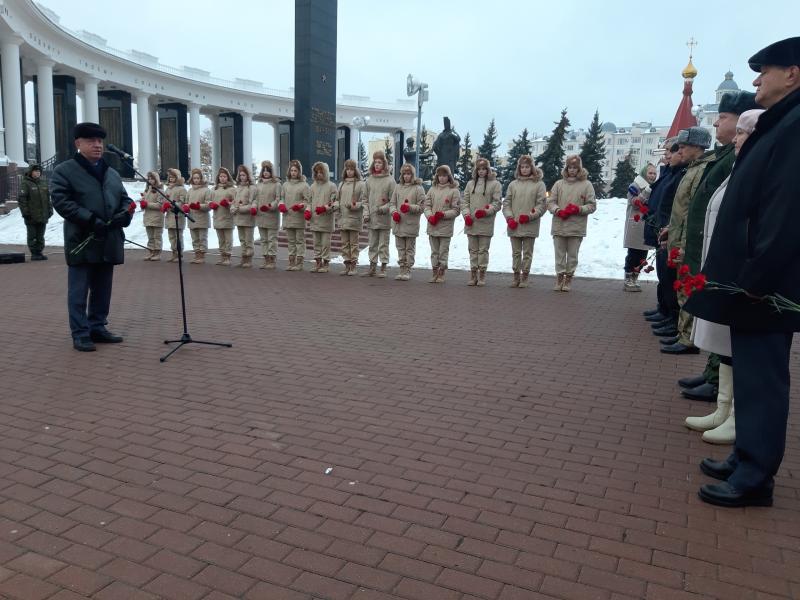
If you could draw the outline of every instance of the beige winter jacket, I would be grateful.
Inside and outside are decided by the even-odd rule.
[[[392,221],[392,232],[397,237],[418,237],[420,228],[420,218],[424,211],[426,198],[421,179],[416,178],[410,183],[399,183],[394,189],[391,200],[391,214],[397,213],[400,218],[399,222]],[[403,204],[409,207],[407,212],[402,211]]]
[[[143,198],[147,203],[147,207],[143,212],[143,225],[146,227],[164,227],[164,214],[162,211],[162,201],[166,202],[158,192],[148,187]]]
[[[256,187],[256,192],[254,201],[258,211],[256,218],[256,226],[269,229],[275,229],[279,228],[280,222],[280,213],[278,209],[278,205],[281,197],[281,184],[279,179],[274,177],[268,180],[261,179]]]
[[[206,229],[210,227],[210,217],[209,213],[210,209],[208,205],[212,197],[211,191],[204,183],[198,186],[192,185],[187,193],[186,204],[190,204],[200,203],[200,209],[190,209],[190,215],[195,221],[188,224],[189,229]]]
[[[501,209],[502,186],[491,171],[486,179],[479,178],[476,182],[474,173],[472,179],[467,182],[465,186],[461,203],[461,214],[465,217],[469,214],[473,220],[473,226],[465,225],[464,232],[469,235],[493,236],[495,216]],[[477,219],[475,212],[482,209],[487,215]]]
[[[596,211],[596,201],[593,186],[587,179],[588,173],[585,169],[581,168],[577,177],[567,177],[566,170],[562,173],[562,178],[553,185],[547,205],[548,210],[554,215],[551,228],[551,235],[569,237],[585,237],[587,230],[588,216]],[[578,206],[580,213],[572,215],[565,219],[555,216],[558,211],[565,208],[569,204],[574,204]]]
[[[185,202],[186,204],[187,192],[184,186],[184,181],[181,176],[173,185],[167,185],[166,195],[177,204],[180,209]],[[172,212],[167,212],[165,220],[165,229],[176,229],[176,221]],[[185,229],[186,220],[182,211],[178,216],[178,223],[177,228],[181,230]]]
[[[318,169],[322,169],[324,174],[324,181],[314,180],[310,187],[310,206],[311,214],[310,227],[311,231],[324,232],[328,232],[332,233],[334,230],[334,212],[339,209],[337,186],[329,180],[329,173],[328,164],[319,161],[312,166],[312,174]],[[318,209],[324,208],[325,212],[317,214]]]
[[[306,181],[305,176],[301,176],[301,179],[290,179],[283,184],[281,189],[282,195],[280,204],[285,205],[287,212],[283,213],[282,224],[283,229],[305,229],[306,223],[304,216],[304,211],[309,205],[310,189]],[[300,210],[296,211],[292,211],[292,205],[300,205]]]
[[[507,236],[512,237],[538,237],[540,229],[540,220],[546,211],[546,189],[542,177],[542,171],[536,167],[534,174],[527,177],[519,175],[509,184],[503,203],[503,215],[504,219],[513,218],[518,224],[516,229],[507,228]],[[519,219],[524,213],[530,220],[526,223],[520,223]]]
[[[255,215],[252,215],[250,209],[255,206],[255,196],[257,189],[255,185],[240,185],[237,187],[231,212],[232,212],[234,225],[238,226],[251,227],[255,226]]]
[[[338,190],[339,202],[339,214],[337,220],[340,230],[357,231],[361,231],[363,221],[364,203],[366,200],[366,186],[364,181],[356,179],[345,179],[340,185]]]
[[[365,205],[364,219],[368,221],[367,225],[369,229],[390,229],[392,224],[390,209],[391,207],[390,200],[396,184],[392,176],[387,173],[373,174],[368,177],[366,181],[366,189],[367,201]]]
[[[427,230],[427,235],[435,237],[452,237],[454,232],[454,221],[459,214],[460,198],[458,187],[455,183],[449,183],[442,185],[437,183],[429,189],[425,200],[424,215],[426,219],[438,212],[442,212],[444,216],[435,226],[428,221]]]
[[[231,205],[233,205],[236,189],[231,183],[224,187],[218,184],[212,191],[212,201],[218,204],[218,208],[214,211],[213,222],[214,229],[232,229],[234,225],[230,208],[223,207],[220,203],[223,199],[227,199]]]

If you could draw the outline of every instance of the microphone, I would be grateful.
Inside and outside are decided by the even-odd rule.
[[[106,147],[108,150],[116,154],[122,158],[128,160],[133,160],[134,158],[133,156],[127,153],[113,144],[109,143]]]

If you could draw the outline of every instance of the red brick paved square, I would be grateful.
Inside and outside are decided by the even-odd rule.
[[[778,478],[773,509],[723,510],[701,504],[695,489],[707,480],[696,467],[703,456],[725,457],[727,449],[705,445],[682,425],[683,417],[709,409],[681,398],[674,380],[701,371],[704,358],[663,356],[640,315],[653,301],[652,285],[642,294],[623,294],[617,281],[577,279],[571,294],[552,293],[548,278],[536,276],[529,290],[509,290],[505,276],[490,275],[486,288],[467,288],[467,274],[451,272],[445,285],[429,286],[420,272],[409,282],[185,265],[190,332],[199,339],[232,341],[233,349],[188,345],[162,364],[158,360],[181,330],[176,266],[141,262],[141,252],[129,251],[126,264],[116,270],[110,328],[125,336],[125,342],[80,355],[70,347],[65,308],[66,268],[58,255],[43,263],[0,266],[5,313],[0,330],[4,358],[0,410],[0,596],[14,600],[128,599],[363,600],[589,600],[800,597],[800,440],[797,411],[791,414],[786,457]],[[794,354],[791,369],[797,381],[800,363]]]

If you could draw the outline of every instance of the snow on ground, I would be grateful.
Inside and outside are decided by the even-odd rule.
[[[626,252],[622,245],[626,206],[626,199],[613,198],[598,200],[598,210],[589,217],[588,229],[580,250],[578,267],[576,272],[577,276],[617,279],[623,279],[623,265]],[[537,274],[552,274],[554,270],[554,251],[550,230],[552,216],[548,214],[543,217],[539,237],[534,245],[533,272]],[[489,270],[497,272],[511,272],[511,248],[502,214],[495,218],[495,233],[490,250]],[[0,217],[0,244],[26,245],[26,230],[19,210]],[[451,241],[449,263],[451,269],[469,269],[469,257],[463,219],[456,220],[455,230],[456,234]],[[425,230],[426,224],[422,218],[421,233],[417,241],[416,268],[430,268],[430,247]],[[48,223],[45,236],[47,246],[63,246],[62,218],[55,213]],[[126,230],[127,239],[145,246],[147,239],[140,212],[137,208],[133,223]],[[126,182],[125,187],[132,198],[138,199],[144,188],[144,182]],[[218,248],[218,242],[215,232],[211,227],[208,237],[208,248]],[[393,267],[397,262],[397,252],[392,238],[390,245],[390,260]],[[184,229],[184,244],[186,248],[192,248],[189,230]],[[367,250],[363,249],[360,255],[360,264],[368,263]],[[643,281],[656,279],[652,274],[642,274]],[[169,244],[164,233],[164,247],[168,250]],[[342,262],[337,256],[332,262]]]

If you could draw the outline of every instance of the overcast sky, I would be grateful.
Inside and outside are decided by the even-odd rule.
[[[364,95],[383,102],[405,97],[405,78],[410,72],[429,84],[430,102],[424,105],[423,122],[432,129],[441,130],[442,116],[448,115],[462,138],[468,130],[478,145],[491,118],[495,118],[503,144],[524,129],[546,135],[565,106],[574,128],[587,127],[596,108],[602,120],[626,126],[637,120],[669,125],[680,100],[682,85],[680,73],[688,60],[687,40],[693,36],[698,42],[693,58],[699,74],[695,82],[694,103],[714,102],[714,91],[729,68],[741,88],[751,90],[754,74],[747,68],[747,58],[765,45],[800,33],[800,2],[793,0],[732,1],[675,1],[662,3],[561,0],[557,2],[502,0],[496,2],[411,0],[390,3],[361,0],[339,0],[337,94]],[[110,46],[125,50],[135,48],[154,55],[169,66],[187,65],[210,71],[215,77],[256,79],[271,88],[287,89],[293,85],[294,1],[288,0],[235,1],[181,0],[110,3],[106,0],[43,0],[70,30],[86,29],[107,39]],[[258,134],[254,133],[254,151],[263,146]]]

